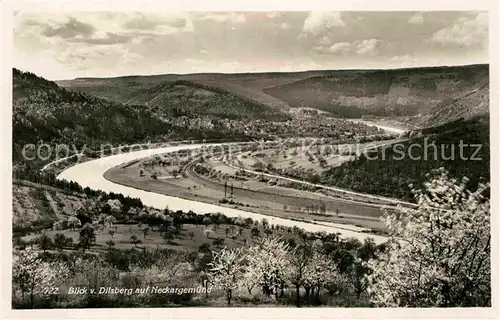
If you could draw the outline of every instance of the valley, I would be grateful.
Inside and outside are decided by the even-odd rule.
[[[277,242],[289,256],[300,248],[311,247],[316,261],[323,261],[326,269],[336,260],[336,272],[352,282],[343,285],[350,299],[368,305],[362,295],[367,292],[358,285],[366,272],[358,261],[383,253],[395,231],[387,221],[411,219],[413,214],[425,210],[416,194],[429,185],[429,177],[449,175],[452,184],[466,175],[463,185],[475,192],[489,180],[489,135],[487,65],[387,70],[349,70],[284,73],[161,75],[109,78],[83,78],[53,82],[14,68],[13,213],[14,250],[34,250],[60,261],[78,256],[81,264],[70,279],[86,279],[80,272],[122,274],[123,278],[108,282],[113,285],[134,279],[147,279],[147,274],[166,275],[165,267],[182,273],[181,281],[198,285],[219,253],[252,250]],[[435,141],[437,153],[459,154],[452,147],[462,142],[482,145],[479,162],[453,159],[397,159],[397,145],[408,156],[414,145],[424,145],[427,140]],[[193,305],[222,305],[220,291],[216,297],[198,297],[192,300]],[[164,306],[165,300],[146,299],[126,302],[132,305]],[[72,306],[105,304],[86,299],[67,303]],[[38,306],[60,302],[37,298]],[[59,152],[58,146],[72,146],[66,154]],[[338,296],[318,287],[325,297]],[[260,303],[273,304],[267,295]],[[250,296],[241,287],[237,295]],[[43,144],[43,157],[35,156]],[[178,276],[172,272],[169,284]],[[426,152],[421,147],[416,155]]]

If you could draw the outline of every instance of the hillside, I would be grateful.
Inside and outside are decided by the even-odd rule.
[[[414,131],[409,133],[410,140],[401,144],[397,147],[392,146],[360,157],[339,167],[327,169],[322,173],[321,183],[350,189],[355,191],[399,198],[409,201],[413,200],[408,184],[412,184],[418,189],[425,180],[425,174],[434,169],[442,167],[450,172],[451,176],[460,179],[464,176],[470,179],[469,186],[473,191],[481,181],[490,181],[490,153],[489,130],[489,117],[483,116],[465,120],[460,119],[443,125]],[[460,150],[460,143],[464,143],[463,154]],[[434,140],[436,147],[430,146]],[[481,146],[478,151],[477,145]]]
[[[134,76],[110,78],[82,78],[58,81],[61,86],[121,103],[146,103],[158,95],[160,101],[168,100],[170,93],[160,91],[167,82],[188,81],[191,86],[208,85],[211,92],[216,88],[246,100],[250,100],[273,109],[286,110],[290,108],[303,107],[319,109],[341,117],[357,118],[368,115],[386,117],[414,117],[408,124],[420,126],[424,121],[417,118],[428,115],[426,119],[436,118],[432,112],[479,89],[481,91],[488,87],[489,65],[472,65],[468,66],[412,68],[404,69],[378,70],[323,70],[302,72],[229,74],[205,74]],[[463,101],[464,115],[469,114],[467,110],[476,108],[476,100],[470,98]],[[430,120],[429,124],[435,125],[441,123]],[[218,97],[218,101],[226,101],[226,97]],[[189,95],[193,89],[189,89],[185,94]],[[484,106],[489,105],[486,101]]]
[[[163,117],[170,116],[209,116],[214,118],[231,119],[261,119],[271,121],[278,121],[287,119],[290,117],[278,109],[268,107],[251,99],[243,98],[225,90],[212,86],[204,85],[184,80],[164,82],[149,89],[137,91],[135,96],[127,101],[128,104],[145,105],[152,112]]]
[[[116,145],[155,141],[190,139],[211,139],[231,137],[235,139],[244,138],[241,134],[232,131],[216,130],[205,130],[193,129],[188,125],[172,122],[162,117],[142,106],[126,105],[114,102],[61,88],[54,83],[27,72],[22,72],[13,68],[13,156],[15,161],[24,161],[21,157],[21,151],[24,145],[45,143],[54,144],[64,143],[72,148],[100,150],[102,144],[111,144]]]
[[[232,74],[205,73],[201,74],[187,74],[183,75],[177,74],[137,76],[128,76],[109,78],[78,78],[70,80],[63,80],[57,81],[57,84],[68,89],[82,92],[117,102],[128,103],[138,95],[144,91],[168,82],[183,81],[188,81],[195,84],[204,85],[220,89],[244,99],[249,99],[275,109],[289,109],[288,105],[283,101],[274,97],[264,93],[263,89],[267,87],[289,83],[315,76],[326,74],[329,71],[308,71],[306,72],[282,73],[254,73]]]
[[[460,119],[469,119],[476,116],[484,116],[489,114],[489,85],[483,85],[465,93],[457,98],[446,99],[441,103],[432,109],[429,113],[419,117],[412,118],[408,123],[421,128],[437,126],[444,124],[448,122]]]
[[[14,69],[13,71],[14,95],[13,136],[14,144],[22,144],[43,142],[57,142],[76,143],[79,147],[87,143],[94,145],[105,142],[116,143],[141,141],[152,137],[156,135],[173,133],[173,128],[144,110],[111,102],[60,88],[55,84],[37,76]]]
[[[390,116],[418,116],[428,114],[435,108],[459,98],[479,88],[488,87],[488,65],[472,65],[470,66],[418,68],[386,70],[349,70],[333,71],[326,75],[313,77],[286,84],[274,86],[263,90],[268,94],[285,101],[291,107],[309,107],[331,112],[340,116],[351,117],[359,117],[363,115]],[[468,105],[475,102],[464,100],[465,108],[476,107]]]
[[[17,181],[13,183],[12,199],[13,211],[13,224],[14,230],[45,228],[50,228],[53,222],[61,219],[65,219],[70,216],[75,214],[75,210],[83,205],[86,196],[82,194],[68,194],[65,190],[52,187],[47,185],[24,181]]]

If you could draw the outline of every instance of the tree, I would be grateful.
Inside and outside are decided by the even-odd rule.
[[[491,304],[490,232],[490,201],[483,196],[489,186],[480,183],[475,193],[465,189],[468,179],[464,178],[460,181],[448,178],[448,173],[442,168],[429,173],[423,190],[412,190],[419,207],[414,209],[400,207],[396,212],[384,212],[384,221],[390,236],[387,247],[377,259],[371,260],[368,265],[373,273],[366,277],[369,283],[368,291],[374,304],[378,306],[435,307],[456,307],[487,306]]]
[[[220,248],[224,243],[224,238],[221,238],[219,237],[213,240],[213,245]]]
[[[323,214],[327,213],[326,212],[326,204],[323,202],[322,201],[319,207],[319,212]]]
[[[243,270],[242,261],[244,256],[241,249],[231,249],[233,250],[223,249],[219,253],[213,252],[214,257],[212,262],[209,263],[210,269],[210,279],[215,287],[225,291],[228,306],[230,306],[233,292],[239,287],[240,281],[243,274]]]
[[[242,226],[246,224],[245,220],[242,216],[238,216],[234,221],[234,224],[240,226]]]
[[[56,233],[54,237],[54,245],[57,250],[62,250],[67,244],[67,240],[66,236],[63,235],[65,234],[57,233]]]
[[[180,173],[181,172],[177,169],[173,169],[171,172],[171,173],[174,178],[177,178]]]
[[[195,236],[195,233],[193,232],[189,232],[188,235],[190,238],[190,240],[194,240]]]
[[[129,238],[131,239],[131,243],[134,244],[135,247],[137,247],[137,245],[142,243],[143,242],[139,239],[138,238],[136,235],[133,235]]]
[[[214,231],[210,228],[206,228],[204,231],[205,236],[210,239],[210,237],[213,232]]]
[[[122,207],[123,207],[121,203],[118,199],[109,199],[107,202],[107,203],[110,207],[110,212],[113,213],[121,213],[122,211]]]
[[[81,223],[79,219],[77,217],[73,216],[68,218],[67,223],[68,227],[73,230],[78,228],[81,227]]]
[[[318,301],[320,290],[335,276],[336,267],[332,261],[324,254],[313,249],[313,254],[311,258],[312,263],[306,265],[304,272],[305,276],[303,285],[306,291],[306,297],[308,300],[311,296],[311,290],[314,298]],[[314,290],[317,293],[314,296]]]
[[[259,229],[256,227],[254,227],[251,229],[251,233],[252,237],[259,237],[260,233]]]
[[[251,226],[249,225],[253,224],[253,219],[249,217],[245,219],[245,226]]]
[[[367,275],[369,274],[370,270],[365,262],[359,258],[355,258],[352,264],[349,265],[347,272],[347,278],[354,288],[356,294],[358,300],[361,295],[368,287]]]
[[[13,260],[12,279],[16,289],[20,290],[23,298],[28,294],[30,301],[30,307],[33,309],[35,294],[44,293],[43,290],[50,288],[55,286],[56,282],[62,280],[68,276],[69,272],[68,268],[62,264],[55,262],[51,263],[43,261],[39,252],[28,248],[14,251]]]
[[[169,229],[163,233],[163,238],[168,242],[166,243],[171,243],[175,238],[175,231],[171,229]]]
[[[80,230],[79,239],[79,246],[84,250],[88,249],[92,246],[91,245],[95,243],[96,237],[94,229],[92,225],[88,224],[87,224]]]
[[[144,237],[145,240],[146,238],[146,236],[150,233],[151,229],[149,226],[147,226],[142,229]]]
[[[376,257],[377,246],[371,237],[364,240],[363,245],[359,247],[356,251],[356,256],[351,259],[348,263],[344,260],[342,264],[341,269],[345,270],[346,277],[349,282],[353,287],[357,297],[359,299],[362,293],[364,293],[368,287],[368,282],[366,277],[371,271],[368,267],[367,262],[371,259],[377,258]]]
[[[289,272],[288,247],[284,242],[277,238],[266,238],[261,240],[260,240],[258,244],[253,246],[248,249],[247,258],[247,270],[255,275],[254,280],[258,285],[262,286],[264,294],[269,295],[273,293],[278,297],[278,291],[284,284],[287,278],[287,272]]]
[[[103,224],[109,228],[111,228],[116,221],[116,219],[114,216],[110,215],[106,215],[103,219]],[[119,207],[115,204],[115,205],[112,209],[112,211],[116,213]],[[117,200],[116,200],[116,201],[120,202]]]
[[[37,242],[40,248],[44,252],[53,248],[54,246],[53,242],[51,238],[45,234],[42,234],[37,240]]]
[[[266,218],[262,218],[261,223],[263,228],[267,228],[269,227],[269,223],[267,219]]]
[[[290,270],[288,276],[288,280],[295,286],[296,294],[296,305],[300,306],[301,303],[300,298],[300,288],[304,283],[306,279],[305,276],[306,268],[311,262],[313,252],[311,244],[308,242],[303,241],[293,249],[290,255]]]
[[[206,216],[203,218],[203,223],[206,227],[207,226],[211,224],[211,220],[210,217]]]

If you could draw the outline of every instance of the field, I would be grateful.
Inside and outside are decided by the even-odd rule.
[[[257,228],[259,236],[265,236],[267,229],[271,231],[268,235],[280,237],[287,239],[292,237],[289,233],[259,226],[238,226],[222,224],[209,226],[188,224],[183,224],[179,234],[173,240],[167,241],[164,239],[160,230],[154,229],[144,234],[144,225],[135,223],[131,224],[115,224],[111,227],[107,227],[97,232],[95,242],[90,251],[91,252],[100,252],[110,248],[109,241],[113,242],[112,248],[121,249],[144,248],[152,250],[157,248],[187,251],[197,251],[200,246],[204,244],[212,245],[219,248],[225,247],[232,248],[240,247],[255,242],[258,238],[258,236],[252,236],[252,229]],[[73,243],[78,243],[79,239],[79,230],[50,230],[43,233],[53,240],[56,234],[62,234],[67,237],[72,239]],[[24,241],[28,243],[36,241],[40,234],[31,234],[20,238]],[[130,237],[135,236],[142,243],[134,244]]]
[[[373,230],[379,233],[383,227],[379,219],[383,207],[379,204],[364,202],[357,200],[344,199],[298,186],[293,189],[288,181],[277,179],[264,179],[258,176],[241,176],[238,169],[224,161],[222,157],[213,156],[201,163],[191,158],[179,160],[171,155],[160,155],[126,164],[113,168],[105,173],[105,178],[113,182],[153,192],[204,202],[221,205],[267,215],[302,220],[317,223],[333,223],[340,228],[351,230]],[[247,167],[251,167],[252,161],[259,158],[254,156],[261,151],[234,155],[235,159],[248,160]],[[295,159],[300,164],[308,165],[313,170],[320,170],[321,166],[296,154]],[[279,157],[274,158],[273,164],[290,164],[284,160],[281,152]],[[339,163],[349,159],[349,157],[333,158],[327,161]],[[274,152],[270,149],[263,152],[270,155]],[[200,166],[211,173],[200,172]],[[236,160],[240,164],[245,162]]]

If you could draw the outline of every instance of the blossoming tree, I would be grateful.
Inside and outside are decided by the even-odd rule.
[[[490,202],[483,195],[489,186],[480,184],[474,193],[466,189],[467,177],[459,181],[450,178],[444,169],[438,169],[429,174],[423,190],[413,190],[418,205],[418,209],[400,208],[394,212],[386,212],[383,219],[390,234],[390,239],[386,250],[375,260],[370,260],[368,266],[374,271],[367,278],[369,284],[368,291],[374,304],[378,306],[430,307],[475,306],[486,306],[490,304],[491,293],[490,276]]]
[[[273,292],[277,298],[278,294],[278,290],[283,288],[284,285],[288,278],[288,272],[290,271],[289,248],[287,244],[286,244],[278,238],[264,238],[255,245],[249,248],[247,254],[247,272],[251,272],[255,275],[254,279],[258,285],[262,286],[265,294],[269,295]]]
[[[213,261],[209,264],[211,268],[210,269],[209,278],[214,287],[224,290],[227,300],[228,306],[230,305],[233,293],[240,285],[240,281],[243,274],[243,267],[242,262],[244,257],[243,252],[240,248],[229,250],[225,248],[218,252],[214,252],[214,256]]]
[[[13,281],[14,287],[20,290],[23,298],[27,295],[29,296],[30,306],[33,309],[35,295],[44,294],[49,293],[43,291],[54,287],[57,282],[65,278],[70,273],[67,267],[61,263],[50,263],[42,260],[40,252],[29,248],[23,250],[15,251],[13,257]]]

